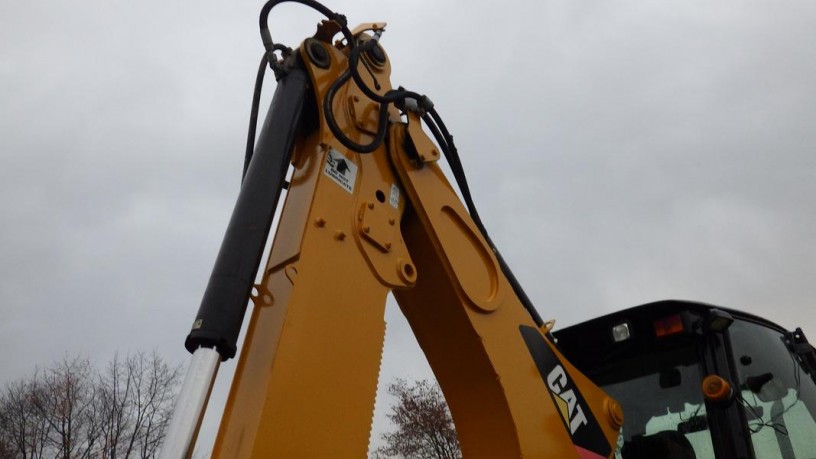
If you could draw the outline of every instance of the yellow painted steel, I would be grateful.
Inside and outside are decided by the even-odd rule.
[[[273,245],[258,292],[213,456],[224,458],[342,458],[366,456],[384,332],[384,301],[392,289],[439,381],[452,412],[465,457],[484,458],[528,457],[580,458],[569,435],[569,409],[560,409],[519,334],[520,326],[535,326],[498,267],[497,261],[436,163],[439,153],[420,128],[419,119],[411,114],[407,126],[393,111],[387,141],[372,154],[352,153],[333,137],[319,108],[317,128],[297,142],[293,163],[295,168]],[[350,81],[338,92],[333,105],[339,127],[357,143],[369,143],[377,129],[376,105]],[[615,445],[621,415],[614,402],[560,357],[560,361],[598,421],[609,444]],[[346,50],[324,42],[332,63],[326,70],[311,64],[305,50],[300,53],[311,76],[315,101],[321,104],[329,87],[348,66]],[[390,65],[368,65],[361,73],[372,86],[376,77],[381,95],[390,89]],[[328,169],[339,160],[357,171],[349,191]]]
[[[416,262],[418,276],[415,288],[395,291],[395,296],[434,372],[450,406],[464,457],[524,457],[563,458],[578,457],[564,425],[564,418],[553,404],[553,397],[531,360],[530,353],[519,335],[519,325],[536,327],[500,271],[497,261],[437,165],[412,161],[397,146],[403,143],[406,129],[403,124],[392,127],[391,156],[409,196],[416,217],[404,220],[404,236]],[[562,358],[557,350],[547,341],[598,419],[610,444],[616,444],[619,426],[604,421],[609,418],[605,403],[608,397]],[[417,118],[409,116],[409,130],[411,122],[419,123]]]

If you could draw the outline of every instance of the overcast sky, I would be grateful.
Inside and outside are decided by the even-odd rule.
[[[757,313],[789,327],[801,326],[816,339],[813,308],[816,291],[816,127],[816,3],[809,1],[463,1],[337,1],[328,6],[347,15],[350,23],[386,21],[390,24],[382,42],[392,60],[394,83],[430,95],[456,139],[480,212],[493,238],[543,316],[563,326],[626,307],[665,298],[694,299]],[[0,350],[0,384],[24,376],[64,355],[84,355],[101,364],[117,352],[156,349],[173,362],[186,362],[183,340],[195,315],[238,190],[254,72],[262,50],[256,26],[261,2],[0,0]],[[382,380],[429,377],[430,372],[395,304],[390,304]],[[318,16],[295,4],[273,9],[271,29],[276,40],[294,46],[313,32]],[[201,441],[211,443],[235,361],[224,364]],[[374,429],[387,429],[383,415],[388,400],[380,399]],[[267,100],[275,83],[267,81]]]

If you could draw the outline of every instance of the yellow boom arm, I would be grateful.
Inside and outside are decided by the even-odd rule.
[[[253,298],[254,308],[212,457],[229,458],[366,457],[385,328],[384,307],[387,294],[393,292],[434,372],[450,406],[464,457],[611,458],[623,418],[619,406],[563,359],[544,328],[536,326],[501,271],[497,258],[438,166],[440,151],[423,131],[419,109],[389,107],[386,139],[373,152],[361,154],[343,145],[332,132],[322,106],[328,95],[336,125],[353,142],[369,144],[381,129],[380,104],[370,98],[351,80],[331,88],[349,69],[349,43],[330,43],[332,23],[325,23],[314,39],[307,39],[287,62],[307,69],[311,95],[304,110],[312,117],[312,125],[299,131],[290,161],[294,168],[272,249]],[[390,63],[379,44],[360,57],[357,70],[367,86],[382,96],[390,90]],[[381,29],[381,25],[369,25],[363,29]],[[362,42],[371,36],[357,33]]]

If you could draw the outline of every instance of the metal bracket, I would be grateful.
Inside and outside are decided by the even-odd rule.
[[[416,112],[408,111],[407,114],[408,121],[407,130],[408,137],[413,145],[419,160],[423,163],[431,163],[437,161],[440,157],[438,149],[422,130],[420,117]]]
[[[351,119],[353,120],[355,127],[364,132],[372,135],[376,135],[379,122],[379,105],[367,98],[356,95],[350,95],[348,98],[348,112]]]
[[[371,202],[367,202],[361,207],[358,219],[358,229],[363,238],[371,243],[384,253],[391,252],[397,229],[396,220],[393,216],[389,216],[387,211],[383,211],[380,207]]]

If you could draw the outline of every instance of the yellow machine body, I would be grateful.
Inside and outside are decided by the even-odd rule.
[[[490,248],[437,164],[440,152],[423,131],[417,114],[410,112],[404,117],[392,108],[386,141],[370,155],[350,151],[333,137],[320,109],[316,111],[320,125],[297,141],[292,160],[294,171],[262,280],[252,295],[254,308],[212,457],[227,458],[331,458],[366,457],[385,331],[384,308],[389,291],[394,294],[434,372],[448,401],[465,458],[611,458],[623,418],[617,404],[563,359],[547,335],[548,330],[537,327],[512,290]],[[368,143],[377,131],[378,106],[350,82],[339,89],[332,104],[338,126],[355,142]],[[330,85],[348,68],[348,49],[339,44],[309,39],[326,50],[330,63],[325,69],[311,61],[306,43],[299,48],[300,60],[308,69],[315,101],[323,101]],[[361,74],[381,95],[390,89],[390,64],[361,57]]]

